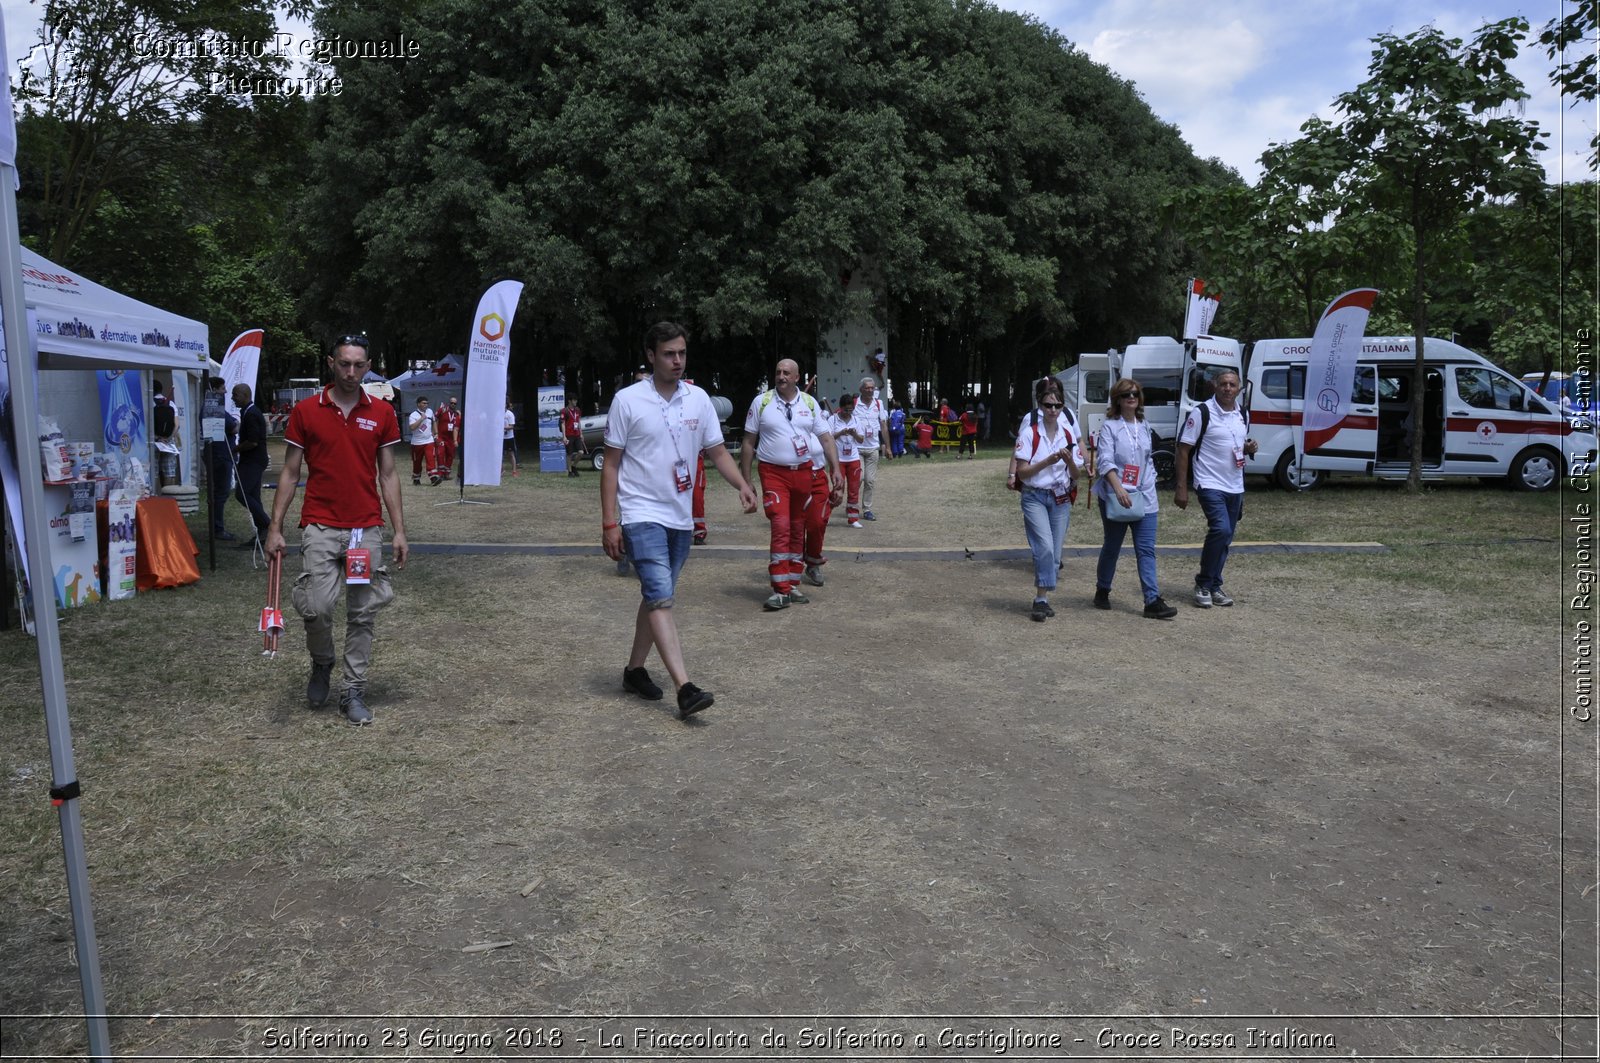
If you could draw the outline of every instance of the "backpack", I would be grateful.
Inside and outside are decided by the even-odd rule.
[[[171,438],[175,431],[175,412],[169,401],[155,404],[152,418],[154,435],[159,439]]]
[[[770,404],[775,396],[775,389],[768,389],[761,397],[757,413],[758,424],[759,417]],[[815,398],[805,391],[799,391],[799,397],[804,399],[804,403],[815,417],[818,412],[818,406]]]

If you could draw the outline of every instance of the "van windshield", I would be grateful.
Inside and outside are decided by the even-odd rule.
[[[1218,374],[1225,372],[1239,372],[1234,366],[1199,363],[1190,378],[1189,397],[1194,402],[1202,402],[1212,397],[1214,393],[1213,381]]]

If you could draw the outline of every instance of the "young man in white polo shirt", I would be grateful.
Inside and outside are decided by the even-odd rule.
[[[745,513],[755,512],[756,495],[726,450],[716,412],[706,392],[684,381],[688,334],[681,325],[661,321],[646,333],[644,345],[652,375],[618,392],[611,405],[604,438],[605,454],[601,479],[603,545],[608,556],[619,562],[626,552],[640,580],[642,600],[637,613],[634,639],[623,682],[625,688],[650,701],[664,696],[643,667],[653,644],[675,686],[680,720],[712,706],[713,695],[689,682],[672,609],[677,579],[690,551],[693,523],[691,502],[698,455],[705,453],[725,479],[738,490]]]
[[[1192,453],[1195,489],[1208,524],[1194,594],[1197,607],[1231,606],[1235,601],[1223,591],[1223,569],[1241,516],[1244,489],[1243,470],[1247,458],[1256,452],[1256,441],[1248,439],[1248,418],[1237,405],[1241,379],[1229,369],[1213,378],[1213,397],[1191,411],[1179,433],[1176,457],[1175,504],[1181,509],[1188,508],[1190,461]]]

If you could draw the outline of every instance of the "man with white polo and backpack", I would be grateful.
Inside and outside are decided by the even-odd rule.
[[[775,387],[759,394],[752,403],[745,421],[739,468],[748,482],[753,461],[759,459],[763,511],[771,524],[768,574],[772,590],[763,607],[773,612],[810,601],[798,588],[804,569],[805,516],[813,494],[812,436],[822,446],[830,482],[838,492],[844,489],[834,441],[823,412],[814,398],[799,388],[800,370],[795,360],[783,359],[775,367]]]
[[[1181,509],[1187,509],[1191,475],[1208,526],[1194,592],[1196,607],[1232,606],[1235,600],[1223,591],[1223,570],[1242,511],[1245,461],[1256,452],[1257,442],[1248,438],[1249,416],[1238,404],[1241,382],[1237,373],[1227,369],[1213,377],[1213,396],[1191,410],[1179,432],[1177,445],[1175,503]]]

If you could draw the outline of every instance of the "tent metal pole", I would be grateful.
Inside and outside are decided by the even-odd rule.
[[[26,314],[16,207],[14,167],[0,163],[0,300],[8,358],[17,444],[32,442],[33,446],[17,446],[30,583],[34,599],[40,674],[52,767],[52,797],[58,808],[79,972],[91,1059],[111,1060],[109,1031],[92,907],[65,689],[53,580],[49,558],[50,534],[37,446],[37,397],[38,365]]]

